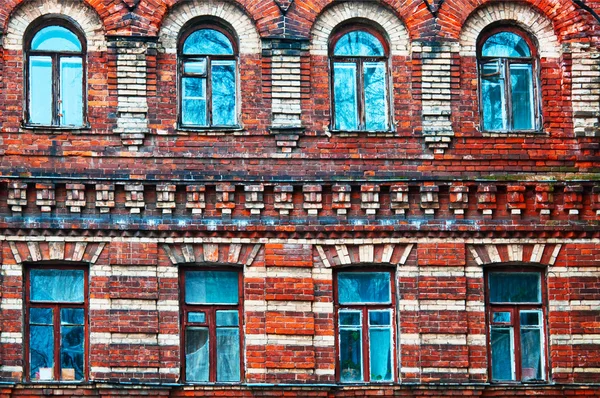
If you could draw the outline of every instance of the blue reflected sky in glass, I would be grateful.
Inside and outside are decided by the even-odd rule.
[[[517,58],[530,57],[531,53],[527,42],[520,36],[511,32],[500,32],[489,37],[484,44],[482,50],[482,56],[487,57],[496,57]]]
[[[79,126],[83,125],[83,70],[82,59],[79,57],[60,58],[60,97],[62,102],[60,111],[62,115],[61,118],[61,125]]]
[[[344,34],[337,42],[334,49],[334,56],[384,56],[385,54],[384,49],[380,41],[373,35],[365,31],[356,30]]]
[[[68,302],[84,302],[84,270],[33,269],[30,274],[31,276],[31,301]]]
[[[48,56],[30,56],[29,75],[29,85],[30,89],[29,102],[29,123],[48,125],[52,123],[52,59]]]
[[[233,47],[229,39],[222,33],[213,29],[199,29],[188,36],[183,47],[183,54],[190,55],[234,55]]]
[[[82,52],[82,46],[79,40],[75,34],[66,28],[59,26],[47,26],[39,31],[34,37],[31,44],[31,50],[44,51],[55,51],[60,52],[65,51]]]

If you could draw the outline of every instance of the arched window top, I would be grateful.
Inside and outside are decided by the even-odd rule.
[[[342,35],[335,44],[333,55],[338,56],[342,56],[353,57],[357,56],[374,57],[381,57],[385,56],[385,50],[381,40],[371,33],[364,30],[352,30]]]
[[[482,47],[481,53],[483,57],[494,57],[517,58],[524,58],[531,57],[531,50],[526,40],[521,36],[515,33],[507,31],[503,31],[498,33],[494,34],[487,38]]]
[[[50,25],[41,29],[36,33],[31,42],[31,50],[37,51],[70,52],[82,52],[82,45],[77,35],[70,30],[62,26]]]
[[[221,31],[210,28],[201,28],[188,35],[183,44],[183,54],[188,55],[234,55],[234,48],[231,39]]]

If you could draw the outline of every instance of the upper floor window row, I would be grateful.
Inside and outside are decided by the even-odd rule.
[[[25,124],[34,127],[80,128],[86,125],[86,44],[83,34],[66,20],[54,19],[37,25],[27,33],[25,40],[26,62],[26,95]],[[360,131],[385,132],[392,128],[392,96],[389,68],[389,45],[381,33],[367,25],[354,24],[337,31],[331,36],[329,53],[332,115],[331,126],[334,131]],[[178,51],[178,121],[180,127],[196,129],[239,128],[238,45],[233,33],[221,25],[204,23],[185,30],[180,39]],[[534,132],[540,130],[541,120],[537,53],[531,39],[517,28],[501,27],[484,32],[478,43],[479,103],[482,132]]]

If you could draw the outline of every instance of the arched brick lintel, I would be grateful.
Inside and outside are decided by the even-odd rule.
[[[173,265],[198,264],[231,264],[243,266],[251,266],[253,263],[262,246],[261,244],[239,244],[235,243],[227,244],[205,243],[184,243],[180,244],[166,244],[162,245],[163,249]]]
[[[95,3],[89,0],[82,1],[78,0],[35,0],[24,2],[15,8],[5,24],[3,43],[4,48],[10,50],[23,50],[23,39],[25,32],[31,23],[41,16],[52,14],[67,17],[73,20],[81,29],[86,39],[88,51],[105,51],[107,47],[103,23],[95,9],[88,3]]]
[[[198,17],[205,17],[214,18],[226,22],[234,29],[239,41],[239,48],[240,54],[258,54],[261,50],[261,43],[259,34],[253,21],[242,9],[232,3],[219,0],[202,1],[196,0],[187,2],[179,3],[172,8],[165,18],[160,29],[159,38],[159,48],[167,53],[176,53],[177,49],[177,40],[183,26],[189,21]]]
[[[551,19],[532,6],[526,3],[506,2],[499,2],[495,3],[488,3],[470,13],[462,27],[459,38],[461,46],[461,56],[476,56],[476,50],[477,40],[482,31],[491,24],[497,22],[503,22],[519,26],[533,36],[537,41],[539,46],[538,51],[541,58],[558,58],[561,53],[561,49],[559,41],[554,29]]]
[[[562,245],[558,244],[502,244],[498,245],[494,244],[484,244],[480,245],[467,245],[469,251],[478,265],[483,266],[494,264],[511,263],[521,263],[545,265],[550,266],[554,265],[560,252]]]
[[[375,2],[345,2],[341,3],[337,3],[327,8],[318,16],[313,25],[311,31],[311,55],[327,56],[329,38],[335,27],[351,19],[361,19],[374,22],[382,28],[387,34],[391,51],[391,55],[406,56],[409,54],[409,34],[403,22],[391,11],[387,8]]]
[[[359,265],[363,264],[368,265],[392,265],[397,266],[404,265],[413,248],[412,244],[403,245],[399,244],[379,244],[347,245],[341,244],[339,245],[317,245],[316,249],[323,264],[326,268]]]
[[[15,263],[19,264],[25,262],[69,261],[76,262],[82,262],[92,264],[96,263],[106,245],[106,242],[93,242],[77,241],[75,242],[52,239],[53,240],[8,241],[9,246],[14,257]]]

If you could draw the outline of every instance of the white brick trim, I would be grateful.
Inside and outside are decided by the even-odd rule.
[[[407,29],[401,20],[389,10],[374,2],[346,2],[336,4],[326,10],[318,17],[311,30],[311,55],[328,56],[328,44],[331,33],[335,27],[347,20],[355,18],[359,18],[373,22],[379,25],[387,34],[390,46],[391,56],[405,56],[409,55],[409,37]]]
[[[105,37],[103,24],[96,11],[80,0],[33,0],[35,1],[25,2],[15,10],[9,21],[6,33],[3,42],[4,48],[10,50],[23,50],[23,37],[26,30],[31,23],[36,19],[44,15],[53,14],[68,17],[77,23],[83,32],[86,39],[88,51],[106,51],[107,47]]]
[[[187,2],[181,2],[172,9],[164,20],[159,35],[159,49],[167,53],[177,53],[177,42],[181,29],[186,23],[194,18],[202,16],[212,17],[225,21],[235,30],[239,43],[239,54],[258,54],[261,50],[261,44],[260,37],[251,19],[239,8],[232,3],[220,0],[207,0],[203,1],[195,0]]]
[[[537,39],[539,46],[538,51],[541,58],[559,58],[561,51],[558,39],[554,32],[552,21],[547,16],[542,14],[530,6],[523,3],[509,2],[497,2],[493,3],[489,3],[483,7],[476,10],[468,17],[464,24],[460,35],[461,53],[462,56],[476,56],[476,42],[483,29],[495,22],[502,21],[516,24],[528,32]]]

